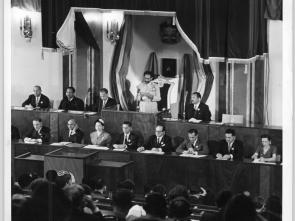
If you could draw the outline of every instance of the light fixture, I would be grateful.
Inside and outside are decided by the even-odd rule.
[[[107,39],[111,41],[111,43],[113,43],[120,39],[119,32],[119,28],[118,21],[114,20],[109,21],[111,22],[107,21],[107,29],[106,31]]]
[[[32,25],[31,18],[29,16],[25,16],[24,18],[20,20],[20,30],[21,36],[23,36],[26,40],[26,41],[30,42],[32,37],[33,32],[32,31]]]

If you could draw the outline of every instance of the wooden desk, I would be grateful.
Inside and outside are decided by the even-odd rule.
[[[25,173],[36,173],[38,176],[43,177],[44,157],[45,156],[40,155],[36,155],[29,152],[22,154],[15,157],[14,159],[15,173],[15,177],[17,178],[21,175]]]
[[[119,166],[120,162],[133,161],[134,181],[136,185],[136,193],[143,194],[145,185],[152,186],[159,183],[164,185],[169,189],[176,184],[182,184],[192,189],[196,189],[200,186],[208,188],[215,193],[225,189],[229,189],[236,193],[247,189],[254,196],[262,196],[266,198],[271,194],[275,194],[281,197],[282,191],[282,165],[270,164],[252,163],[247,160],[243,162],[229,161],[221,161],[210,158],[198,158],[182,157],[175,154],[169,155],[165,155],[147,154],[135,152],[120,152],[107,150],[93,150],[77,148],[64,148],[63,151],[68,149],[67,154],[52,154],[54,159],[49,163],[46,163],[47,154],[44,159],[45,163],[44,170],[51,169],[75,171],[79,175],[73,174],[78,177],[77,182],[79,182],[83,176],[88,174],[87,165],[98,165],[101,160],[116,161]],[[86,157],[91,156],[87,162],[83,161]],[[116,182],[113,178],[112,182],[113,186]],[[62,166],[57,168],[57,164]],[[76,161],[79,163],[72,163]],[[54,160],[58,160],[58,163]]]

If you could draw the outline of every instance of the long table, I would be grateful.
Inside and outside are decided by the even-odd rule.
[[[231,161],[221,161],[210,158],[198,158],[182,157],[176,154],[166,155],[149,154],[134,152],[120,152],[108,150],[107,151],[97,150],[97,161],[102,160],[125,161],[134,161],[134,173],[133,175],[137,193],[143,193],[145,185],[151,186],[160,183],[164,185],[169,189],[176,184],[182,184],[187,186],[193,190],[201,186],[211,190],[214,194],[222,190],[229,189],[236,193],[247,190],[255,196],[262,196],[266,198],[271,194],[275,194],[281,197],[282,193],[282,166],[275,164],[252,163],[248,161],[241,162]],[[50,149],[51,145],[37,145],[31,144],[17,143],[13,146],[14,152],[20,154],[29,151],[35,153],[37,147]],[[84,150],[79,149],[79,153]]]
[[[105,110],[102,111],[101,116],[96,115],[89,115],[86,113],[76,114],[68,112],[59,113],[52,110],[48,111],[32,111],[12,109],[12,124],[19,128],[21,135],[24,136],[26,132],[32,129],[32,119],[38,117],[42,119],[44,125],[50,127],[51,131],[51,142],[55,142],[60,141],[60,138],[66,129],[68,120],[74,118],[85,135],[83,140],[86,144],[90,143],[90,132],[94,131],[94,123],[98,117],[102,117],[105,122],[105,130],[111,133],[114,141],[122,130],[121,126],[124,121],[130,121],[133,125],[133,130],[146,142],[149,136],[154,133],[155,126],[158,123],[165,125],[167,134],[173,138],[173,143],[175,148],[187,135],[187,131],[192,128],[198,129],[200,138],[203,142],[212,141],[217,141],[224,138],[224,133],[227,128],[235,129],[237,138],[243,141],[244,145],[244,156],[248,157],[252,155],[260,143],[260,136],[263,134],[269,134],[272,138],[272,143],[278,147],[279,154],[282,154],[282,131],[281,127],[269,127],[257,125],[223,125],[213,122],[209,124],[205,124],[201,123],[197,124],[181,120],[168,120],[162,119],[161,114],[153,114],[134,112],[123,111]],[[209,147],[212,154],[216,149],[216,142],[209,142]]]

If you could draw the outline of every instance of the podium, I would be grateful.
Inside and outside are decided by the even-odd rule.
[[[65,170],[72,173],[74,175],[76,183],[82,183],[82,179],[86,176],[87,172],[87,165],[92,164],[93,164],[97,161],[98,161],[97,155],[98,151],[96,150],[77,148],[64,148],[57,150],[49,153],[44,156],[44,173],[49,170],[54,170],[58,171],[61,170]]]
[[[43,172],[44,164],[44,156],[40,155],[33,154],[30,152],[28,152],[14,157],[14,161],[15,177],[17,178],[21,175],[25,173],[36,173],[39,177],[43,177],[44,176]]]

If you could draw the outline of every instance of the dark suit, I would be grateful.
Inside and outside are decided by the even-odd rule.
[[[220,143],[218,154],[219,153],[223,155],[228,154],[232,154],[233,156],[233,160],[243,160],[243,143],[241,141],[237,140],[234,141],[229,151],[228,144],[226,141],[227,140],[221,140]]]
[[[116,110],[117,108],[117,104],[116,100],[110,97],[108,97],[108,99],[104,107],[103,108],[103,103],[102,99],[98,98],[98,102],[97,106],[98,110],[96,110],[100,113],[102,109],[107,109]]]
[[[73,98],[70,102],[67,97],[64,97],[60,104],[58,109],[71,110],[79,110],[83,111],[84,109],[84,103],[80,98],[74,97]]]
[[[153,136],[150,136],[148,141],[146,145],[145,144],[145,149],[159,148],[163,149],[161,150],[166,153],[170,153],[174,151],[173,147],[172,146],[171,138],[169,136],[165,135],[164,135],[160,141],[160,143],[157,142],[157,138],[156,135],[151,135]]]
[[[48,143],[50,140],[50,129],[48,127],[42,126],[41,131],[40,129],[40,133],[39,133],[33,128],[26,136],[26,137],[34,139],[41,139],[42,141],[42,143]]]
[[[20,134],[18,128],[12,125],[11,126],[11,139],[20,139]]]
[[[201,102],[199,105],[197,110],[194,109],[194,104],[190,104],[186,107],[185,114],[185,119],[189,120],[190,118],[194,118],[198,120],[203,120],[201,121],[207,122],[211,121],[211,113],[209,109],[208,105],[205,104]]]
[[[69,136],[69,130],[66,130],[63,136],[61,141],[63,141],[75,143],[81,143],[81,142],[83,138],[84,134],[79,128],[75,130],[75,133]]]
[[[138,136],[131,132],[130,133],[130,134],[127,141],[125,141],[125,143],[127,146],[127,150],[130,151],[130,150],[132,151],[136,151],[137,149],[140,145]],[[114,143],[117,144],[123,144],[124,138],[124,133],[121,133],[118,138],[116,142]]]
[[[193,150],[198,152],[199,155],[207,155],[209,154],[209,150],[207,144],[199,142],[201,141],[199,140],[198,139],[195,145],[191,142],[189,140],[185,140],[177,147],[176,152],[178,153],[182,153],[184,151],[188,150],[189,148],[193,148]]]
[[[29,95],[28,99],[23,102],[22,104],[23,108],[25,105],[30,105],[34,107],[35,108],[36,106],[42,108],[42,109],[49,108],[50,108],[50,102],[48,97],[42,94],[40,96],[38,104],[36,104],[36,98],[34,94],[30,94],[32,95]]]

